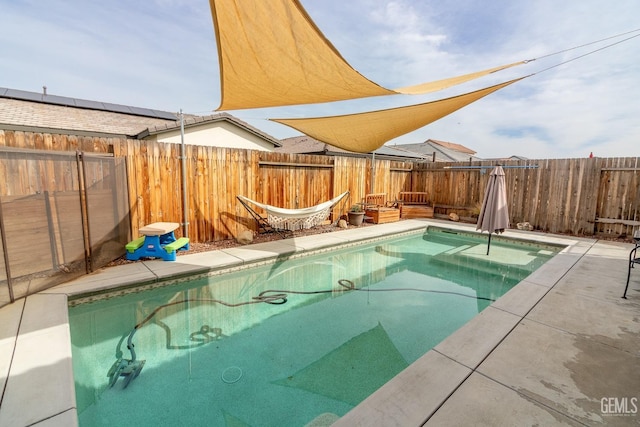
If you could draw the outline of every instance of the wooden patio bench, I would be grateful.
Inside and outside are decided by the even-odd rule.
[[[398,196],[398,203],[400,207],[400,216],[402,219],[421,218],[434,218],[434,209],[430,201],[428,192],[400,192]]]
[[[400,213],[399,209],[395,208],[388,202],[386,193],[374,193],[365,195],[364,200],[365,217],[368,222],[372,222],[376,224],[394,222],[398,221],[400,218]]]

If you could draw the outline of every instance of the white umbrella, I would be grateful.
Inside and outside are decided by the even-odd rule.
[[[496,166],[492,171],[490,175],[483,202],[482,208],[479,215],[477,225],[477,230],[489,232],[489,238],[487,250],[487,256],[489,253],[491,238],[491,233],[502,233],[505,229],[509,227],[509,218],[506,193],[506,187],[504,169],[500,166]]]

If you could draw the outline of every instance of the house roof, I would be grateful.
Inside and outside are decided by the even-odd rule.
[[[368,157],[372,153],[357,153],[345,150],[317,140],[305,135],[288,138],[281,140],[282,146],[274,151],[298,154],[340,155],[340,156],[363,157]],[[398,149],[394,146],[382,146],[373,152],[378,158],[390,160],[425,160],[424,156],[418,153]]]
[[[427,140],[431,142],[433,142],[432,143],[449,149],[472,155],[476,155],[476,151],[470,149],[460,144],[443,141],[431,139]]]
[[[26,101],[38,102],[46,104],[105,111],[121,113],[138,116],[174,120],[178,117],[175,113],[137,107],[73,98],[55,95],[47,95],[45,86],[43,93],[39,93],[19,90],[0,87],[0,97],[4,98],[21,100]]]
[[[229,122],[274,144],[275,147],[281,147],[281,141],[241,120],[225,112],[206,116],[184,116],[183,123],[185,129],[202,125],[223,121]],[[149,128],[136,136],[139,138],[143,138],[149,135],[159,134],[181,128],[180,120],[176,119],[175,121],[163,123]]]
[[[476,152],[460,144],[453,143],[437,140],[429,139],[421,143],[396,145],[392,146],[397,149],[417,153],[427,158],[432,159],[435,157],[435,161],[456,161],[481,160],[475,156]]]
[[[41,132],[70,131],[81,134],[97,134],[135,136],[151,126],[155,126],[174,122],[177,118],[176,114],[152,110],[121,106],[50,95],[0,88],[0,125],[10,129]]]
[[[4,88],[0,88],[0,127],[6,129],[54,133],[62,131],[90,135],[124,136],[137,139],[142,139],[148,136],[181,128],[179,114],[164,111],[64,97]],[[226,121],[272,143],[276,147],[280,147],[280,141],[243,121],[227,113],[221,113],[208,116],[183,115],[185,128],[193,127],[221,121]]]

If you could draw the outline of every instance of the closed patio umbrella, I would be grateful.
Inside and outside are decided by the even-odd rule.
[[[489,231],[489,237],[487,251],[487,255],[489,254],[491,238],[491,233],[502,233],[505,229],[509,227],[509,218],[506,194],[506,187],[504,169],[500,166],[496,166],[491,172],[485,194],[481,210],[479,215],[476,229],[481,231]]]

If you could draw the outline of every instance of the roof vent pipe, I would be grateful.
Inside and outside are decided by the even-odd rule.
[[[47,96],[47,87],[46,85],[42,87],[43,89],[43,95],[46,96]]]

